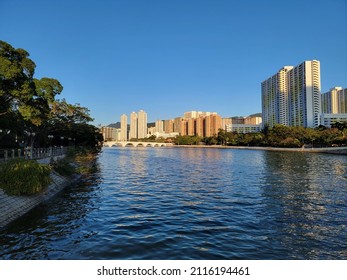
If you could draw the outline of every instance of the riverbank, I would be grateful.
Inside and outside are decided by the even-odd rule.
[[[27,196],[10,196],[5,194],[1,188],[0,191],[0,228],[5,226],[24,215],[35,207],[44,202],[50,199],[61,191],[66,187],[79,179],[82,176],[78,174],[70,177],[64,177],[53,171],[50,176],[53,182],[41,193],[35,195]]]
[[[244,146],[230,146],[214,145],[208,146],[210,145],[174,145],[170,147],[180,148],[178,147],[189,148],[207,148],[228,149],[232,149],[253,150],[262,150],[271,151],[292,152],[298,152],[319,153],[323,153],[336,154],[347,155],[347,147],[336,147],[314,148],[288,148],[270,147],[266,147]]]

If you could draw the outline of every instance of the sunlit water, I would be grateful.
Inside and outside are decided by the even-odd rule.
[[[96,161],[97,171],[79,183],[69,187],[49,202],[38,207],[25,216],[0,231],[0,259],[347,259],[347,157],[334,155],[244,150],[193,148],[143,148],[105,148]]]

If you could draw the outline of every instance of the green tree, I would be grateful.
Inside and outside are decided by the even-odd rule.
[[[30,100],[34,94],[34,82],[33,77],[36,65],[29,57],[29,53],[22,49],[15,49],[9,44],[3,41],[0,41],[0,115],[4,115],[8,113]]]

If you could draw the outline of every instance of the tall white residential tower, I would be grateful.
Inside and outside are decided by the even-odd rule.
[[[130,125],[129,140],[132,139],[137,139],[138,137],[137,129],[138,127],[137,113],[136,112],[132,112],[130,115]]]
[[[294,126],[315,127],[319,126],[321,109],[320,78],[320,62],[316,60],[306,61],[295,67],[291,66],[286,66],[279,70],[279,72],[261,83],[262,92],[262,112],[263,124],[272,127],[276,124],[280,124]]]
[[[126,141],[128,140],[127,129],[127,116],[126,114],[122,114],[121,117],[121,122],[120,137],[120,141]]]
[[[146,138],[147,136],[147,113],[145,111],[141,110],[138,113],[138,123],[137,121],[138,129],[138,137],[136,137],[140,139],[142,138]]]

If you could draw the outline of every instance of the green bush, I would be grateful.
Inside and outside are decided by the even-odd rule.
[[[15,159],[0,165],[0,188],[2,188],[6,194],[11,195],[28,195],[35,194],[40,192],[44,189],[51,183],[50,174],[51,168],[47,165],[40,164],[35,161],[29,160],[19,159]]]
[[[76,169],[71,163],[70,159],[66,158],[65,158],[63,159],[62,159],[52,163],[52,166],[55,171],[59,174],[63,176],[69,176],[74,174],[75,172],[76,174]]]

